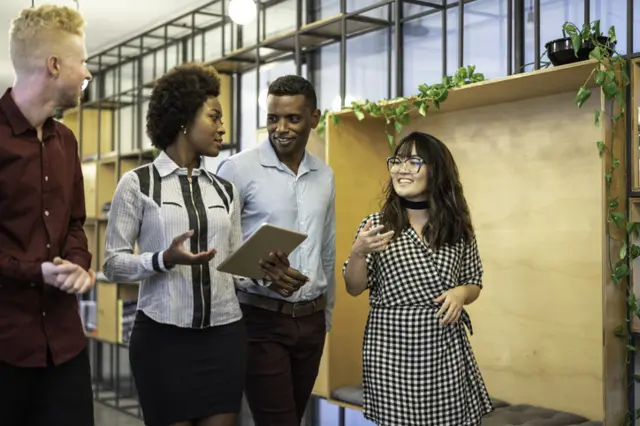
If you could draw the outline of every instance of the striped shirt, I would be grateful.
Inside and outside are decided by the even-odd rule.
[[[106,233],[105,260],[103,271],[108,280],[116,282],[140,282],[138,308],[157,322],[183,327],[198,328],[221,325],[239,320],[242,316],[235,292],[233,276],[216,270],[217,265],[240,246],[242,241],[239,200],[235,186],[206,170],[202,158],[199,168],[194,168],[190,180],[186,168],[180,168],[163,151],[155,161],[124,174],[118,184],[112,201]],[[218,253],[208,265],[178,265],[168,270],[163,263],[163,251],[169,248],[173,239],[190,230],[194,230],[194,235],[184,243],[184,249],[196,254],[214,247]]]
[[[310,281],[287,299],[265,286],[265,282],[236,277],[236,286],[240,290],[294,303],[313,300],[324,295],[328,296],[325,312],[327,332],[330,328],[335,299],[336,219],[335,212],[335,184],[333,170],[318,158],[306,151],[296,175],[280,161],[269,140],[255,148],[240,152],[223,161],[219,167],[217,174],[233,183],[239,194],[239,204],[241,209],[243,238],[247,240],[264,222],[307,234],[307,239],[289,255],[291,266],[309,277]]]

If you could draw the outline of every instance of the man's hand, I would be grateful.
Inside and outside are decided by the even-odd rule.
[[[83,294],[89,291],[95,286],[96,278],[95,272],[91,269],[87,272],[81,267],[66,260],[56,257],[53,262],[54,268],[58,268],[59,271],[65,270],[65,272],[58,272],[55,278],[55,283],[50,284],[70,294]]]
[[[269,281],[272,283],[268,288],[276,292],[284,297],[289,297],[301,288],[310,279],[298,271],[290,267],[290,264],[286,255],[280,251],[276,253],[271,253],[267,258],[260,261],[260,265],[265,274],[265,280]]]

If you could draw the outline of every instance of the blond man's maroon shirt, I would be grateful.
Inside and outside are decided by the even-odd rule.
[[[51,359],[56,366],[78,355],[87,346],[78,310],[77,296],[43,283],[41,264],[58,256],[89,270],[91,259],[83,226],[86,218],[83,178],[78,153],[78,142],[69,128],[50,118],[44,124],[42,142],[38,139],[36,131],[15,104],[9,88],[0,99],[0,362],[25,367],[42,367],[47,365],[47,350],[51,352]]]

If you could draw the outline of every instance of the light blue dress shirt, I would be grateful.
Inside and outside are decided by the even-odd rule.
[[[239,194],[243,240],[252,235],[263,222],[307,234],[307,239],[289,255],[290,266],[309,277],[309,281],[288,299],[265,287],[263,282],[256,284],[249,279],[235,278],[236,287],[244,291],[290,302],[312,301],[326,293],[327,297],[326,320],[327,332],[330,328],[332,311],[335,303],[335,239],[336,229],[335,206],[335,184],[333,170],[318,158],[306,150],[296,176],[279,158],[268,140],[254,148],[240,152],[223,161],[218,168],[217,174],[235,185]]]

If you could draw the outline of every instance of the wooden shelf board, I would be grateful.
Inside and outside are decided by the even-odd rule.
[[[629,216],[629,220],[632,222],[640,222],[640,198],[634,198],[636,197],[632,198],[629,198],[628,202]]]
[[[555,67],[493,79],[458,88],[450,89],[447,100],[440,107],[440,113],[456,111],[528,99],[572,91],[577,92],[580,86],[588,79],[596,63],[595,59],[572,64]],[[352,110],[346,109],[332,114],[345,118],[355,117]],[[401,101],[391,100],[384,103],[384,105],[400,105]],[[591,78],[587,87],[595,87],[595,81]],[[416,109],[412,114],[419,115]],[[378,120],[384,120],[384,117],[379,117]],[[377,119],[368,116],[367,119]]]

